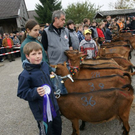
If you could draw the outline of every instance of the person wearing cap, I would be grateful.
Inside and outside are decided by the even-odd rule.
[[[87,29],[89,30],[85,30],[84,33],[85,39],[81,41],[80,46],[80,51],[87,55],[86,59],[92,59],[97,57],[97,54],[98,50],[96,42],[91,38],[91,34],[92,34],[91,30]]]
[[[70,36],[73,49],[74,50],[79,50],[79,41],[78,36],[75,30],[74,29],[74,24],[73,20],[68,20],[67,23],[67,27],[69,31]]]

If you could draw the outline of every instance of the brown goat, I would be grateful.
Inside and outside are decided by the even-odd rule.
[[[130,129],[129,122],[128,124],[130,110],[133,99],[133,89],[126,91],[120,89],[112,88],[114,89],[109,89],[105,90],[95,91],[87,93],[76,93],[68,94],[64,96],[62,96],[57,100],[61,113],[68,119],[72,122],[72,124],[73,130],[72,135],[79,135],[79,119],[81,119],[81,120],[93,123],[99,123],[108,121],[116,118],[122,121],[123,122],[123,126],[124,132],[123,130],[123,135],[129,135],[129,131]]]
[[[117,74],[122,75],[124,71],[123,71],[119,68],[113,67],[108,68],[108,66],[105,68],[106,67],[102,68],[98,68],[100,67],[94,68],[80,68],[80,57],[83,57],[83,54],[76,51],[77,52],[71,51],[67,51],[65,52],[67,56],[70,60],[69,62],[71,63],[69,65],[72,70],[80,70],[74,74],[73,78],[77,78],[81,79],[86,78],[90,78],[94,75],[96,78],[95,74],[97,74],[98,76],[99,77],[99,75],[97,73],[99,70],[100,75],[101,74],[100,76],[108,76],[106,75]],[[111,59],[107,58],[100,59],[102,58],[98,59],[90,60],[92,59],[84,60],[83,60],[81,65],[84,64],[82,65],[89,64],[99,64],[108,63],[106,62],[111,63],[116,65],[114,66],[118,65],[116,61],[113,60],[115,59],[109,58]],[[127,69],[132,67],[130,66],[130,64],[129,66],[123,68]]]
[[[81,57],[84,58],[87,56],[81,52],[80,52],[76,50],[66,50],[65,53],[69,59],[70,60],[71,60],[73,65],[77,65],[75,64],[80,65],[80,59]],[[97,64],[108,63],[106,62],[111,63],[117,64],[117,62],[116,62],[111,58],[99,58],[97,59],[83,59],[82,63],[87,64]]]
[[[135,69],[135,67],[131,62],[126,59],[122,57],[112,57],[118,64],[124,68],[127,67],[131,67],[131,72],[133,72],[133,69]],[[133,73],[131,73],[131,75],[135,74]]]
[[[95,59],[85,59],[80,63],[85,64],[99,64],[108,63],[112,63],[118,65],[118,63],[112,58],[99,58]],[[78,57],[80,61],[80,57],[84,55],[82,53],[82,55],[79,53],[77,53],[73,55],[69,53],[66,53],[66,54],[70,60],[74,60],[75,62],[75,59],[78,60]]]
[[[82,69],[83,68],[87,67],[94,68],[115,68],[120,69],[124,71],[130,71],[130,67],[126,67],[124,68],[121,66],[117,64],[109,63],[104,63],[102,64],[98,64],[94,65],[90,64],[81,64]]]
[[[120,88],[124,85],[129,84],[131,84],[131,80],[126,76],[114,75],[99,77],[91,79],[75,79],[72,83],[70,79],[68,79],[67,75],[70,74],[68,68],[67,69],[66,65],[60,64],[58,64],[56,70],[56,74],[62,76],[62,77],[66,76],[65,79],[64,84],[68,92],[70,93],[74,91],[75,92],[87,92],[96,90],[105,89],[113,87]],[[57,66],[53,66],[51,67],[55,67]]]
[[[135,35],[124,36],[122,35],[116,35],[118,36],[114,36],[113,39],[117,41],[118,40],[129,41],[129,42],[134,49],[135,49]]]
[[[115,45],[113,46],[118,45],[126,45],[127,43],[127,42],[122,40],[120,41],[115,41],[104,43],[103,46],[106,45]]]
[[[100,48],[99,52],[100,56],[101,57],[105,57],[106,54],[114,53],[119,54],[122,56],[127,57],[125,58],[129,59],[130,52],[130,48],[129,47],[125,47],[121,46],[123,47],[112,47],[104,48]]]

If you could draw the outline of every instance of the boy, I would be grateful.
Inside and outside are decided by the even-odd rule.
[[[79,43],[84,39],[84,36],[82,32],[83,32],[83,25],[82,24],[78,24],[77,29],[78,29],[77,34],[78,35]]]
[[[87,55],[86,59],[90,59],[98,57],[97,56],[98,49],[96,43],[91,37],[91,30],[85,30],[84,33],[85,39],[81,41],[80,46],[80,51],[86,54],[87,54]]]
[[[27,59],[23,61],[23,66],[24,70],[22,72],[19,76],[19,80],[17,96],[23,99],[28,101],[30,108],[34,116],[37,121],[39,129],[40,135],[61,135],[61,118],[59,112],[59,108],[53,92],[54,88],[51,82],[49,74],[49,67],[46,62],[42,62],[42,49],[41,45],[35,42],[29,42],[24,46],[23,51]],[[51,121],[48,117],[48,111],[50,109],[53,115]],[[48,106],[47,101],[44,100],[49,98],[50,100],[50,106],[48,110],[47,106]],[[46,94],[46,93],[48,89],[50,91],[50,95],[49,92],[47,97]],[[46,113],[43,113],[43,110],[46,110]],[[46,118],[46,122],[42,120]]]

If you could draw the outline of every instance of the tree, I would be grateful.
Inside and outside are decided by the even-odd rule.
[[[62,8],[61,4],[62,3],[58,1],[60,0],[39,0],[41,4],[36,4],[36,9],[35,10],[37,14],[39,17],[35,17],[35,18],[38,22],[39,24],[50,23],[51,23],[51,20],[53,19],[51,19],[53,11],[58,10],[60,10]]]
[[[135,0],[118,0],[117,2],[113,3],[109,3],[109,7],[113,8],[114,9],[129,9],[134,8]]]
[[[96,13],[101,7],[102,6],[98,6],[96,9],[95,4],[91,4],[91,3],[86,1],[84,2],[79,2],[68,5],[66,9],[64,9],[64,10],[66,14],[66,20],[71,19],[76,23],[80,23],[82,22],[84,18],[88,18],[88,19],[92,20]]]

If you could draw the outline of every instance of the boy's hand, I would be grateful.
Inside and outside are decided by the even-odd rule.
[[[45,91],[43,87],[38,87],[37,90],[38,93],[41,97],[45,95]]]

